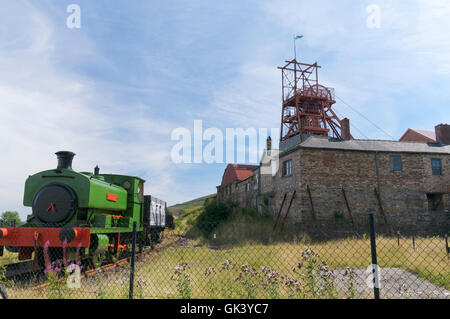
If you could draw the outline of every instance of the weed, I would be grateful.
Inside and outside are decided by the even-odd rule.
[[[353,268],[349,267],[345,268],[344,277],[348,277],[347,285],[348,297],[346,298],[351,299],[355,299],[356,297],[355,278],[355,272]]]
[[[191,299],[192,297],[192,292],[190,279],[189,272],[190,267],[186,262],[182,262],[177,265],[174,270],[174,274],[172,275],[171,279],[177,282],[177,284],[178,294],[181,299]]]

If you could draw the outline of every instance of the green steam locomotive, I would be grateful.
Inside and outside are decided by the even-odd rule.
[[[34,259],[42,268],[48,260],[52,261],[64,258],[75,260],[88,260],[96,266],[106,260],[113,260],[126,253],[131,249],[133,222],[137,224],[137,245],[141,249],[146,246],[152,246],[160,240],[160,234],[166,226],[166,203],[151,196],[144,196],[144,180],[138,177],[108,174],[100,174],[98,166],[92,172],[75,172],[72,168],[72,161],[75,153],[63,151],[56,153],[58,160],[57,168],[43,171],[28,177],[25,184],[24,205],[32,208],[32,214],[28,216],[25,224],[18,227],[0,227],[0,256],[5,248],[11,252],[18,253],[18,260]]]

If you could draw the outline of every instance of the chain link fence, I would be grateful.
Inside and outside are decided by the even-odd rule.
[[[54,247],[48,242],[37,242],[33,247],[2,246],[0,256],[0,290],[2,298],[92,298],[97,299],[136,298],[268,299],[369,299],[379,297],[385,299],[425,298],[450,299],[450,267],[448,239],[448,213],[438,216],[417,216],[412,224],[405,225],[404,217],[389,216],[387,225],[383,218],[366,216],[356,217],[351,221],[329,220],[304,221],[287,225],[283,228],[272,223],[259,224],[257,220],[243,218],[237,221],[223,224],[187,222],[172,229],[166,229],[157,240],[147,245],[137,237],[134,245],[132,233],[122,235],[121,241],[97,242],[103,249],[102,254],[92,254],[85,248],[67,243]],[[0,225],[3,240],[16,234],[9,225]],[[14,238],[19,246],[24,238]]]

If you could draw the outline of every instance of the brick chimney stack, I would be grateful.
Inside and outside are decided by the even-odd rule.
[[[450,125],[446,124],[440,124],[435,127],[436,138],[436,142],[442,144],[446,145],[450,145]]]
[[[349,140],[351,139],[350,128],[350,121],[348,118],[344,118],[341,122],[342,127],[341,128],[341,136],[343,140]]]

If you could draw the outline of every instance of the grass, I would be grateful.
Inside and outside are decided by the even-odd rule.
[[[199,215],[203,212],[203,207],[198,208],[183,210],[182,210],[179,216],[174,220],[174,224],[176,229],[179,234],[184,234],[194,227],[195,222]]]
[[[355,270],[360,269],[365,270],[371,263],[370,242],[367,235],[360,238],[351,237],[337,240],[315,241],[307,236],[287,232],[273,231],[273,220],[267,216],[262,216],[251,210],[246,210],[232,214],[223,222],[215,226],[207,238],[197,228],[197,219],[204,211],[202,207],[184,210],[175,221],[176,229],[165,232],[165,241],[170,241],[180,235],[187,239],[187,244],[152,252],[136,262],[135,285],[135,298],[337,298],[372,298],[372,290],[364,283],[356,284],[351,274]],[[399,246],[396,238],[377,236],[378,263],[381,268],[400,268],[443,288],[450,290],[450,265],[443,238],[415,238],[415,249],[410,238],[402,238]],[[82,288],[78,290],[63,290],[58,296],[62,298],[128,298],[129,264],[124,264],[121,269],[82,279]],[[51,292],[44,290],[38,291],[13,285],[8,288],[8,294],[13,298],[47,298],[52,296]],[[343,270],[347,269],[346,274],[341,281],[335,283],[333,270]]]
[[[175,205],[168,208],[168,210],[172,211],[178,210],[179,212],[178,216],[175,216],[174,222],[175,226],[179,233],[185,233],[194,226],[195,222],[199,215],[203,213],[203,206],[206,200],[216,195],[209,195],[207,196],[201,197],[185,203]]]
[[[228,248],[230,254],[238,255],[243,254],[247,259],[247,263],[278,269],[286,273],[286,270],[292,269],[292,261],[298,259],[299,252],[307,248],[311,248],[320,254],[322,260],[332,269],[342,269],[348,267],[365,269],[371,264],[370,243],[367,236],[362,235],[362,239],[356,238],[322,241],[315,241],[304,235],[282,232],[273,230],[273,222],[270,217],[261,215],[251,210],[244,210],[238,213],[231,214],[229,219],[215,227],[208,238],[203,238],[195,225],[188,230],[185,235],[194,241],[197,246],[222,249]],[[378,263],[381,268],[400,268],[445,289],[450,289],[450,261],[445,249],[445,240],[439,237],[429,238],[415,238],[415,249],[413,247],[411,238],[402,238],[399,246],[396,238],[378,236],[377,243]],[[214,252],[208,251],[205,260],[215,260]],[[238,263],[245,263],[243,259],[238,257]],[[269,257],[267,253],[271,253],[274,258]]]
[[[283,276],[297,278],[293,272],[297,265],[302,262],[302,253],[309,248],[318,253],[317,261],[324,262],[332,269],[343,269],[347,267],[365,269],[371,264],[370,243],[368,239],[349,239],[317,243],[304,242],[263,244],[250,241],[244,244],[226,249],[213,249],[206,247],[171,248],[161,253],[157,258],[151,257],[145,262],[145,266],[138,273],[149,282],[155,284],[148,287],[146,295],[151,296],[161,296],[160,287],[164,287],[164,295],[174,297],[178,296],[176,280],[169,280],[178,264],[186,263],[189,268],[187,272],[191,281],[192,295],[196,298],[214,298],[219,297],[248,298],[248,293],[243,285],[235,281],[240,271],[222,271],[223,262],[228,260],[239,269],[244,265],[251,265],[261,276],[261,267],[267,267],[272,269]],[[448,257],[442,247],[442,239],[435,238],[421,239],[414,250],[408,244],[397,246],[396,239],[384,238],[379,238],[378,254],[380,267],[396,267],[408,271],[441,287],[450,289],[450,271]],[[268,292],[259,284],[255,297],[262,298],[272,298]],[[290,297],[287,287],[280,285],[279,292],[279,298],[286,298]],[[341,293],[345,292],[345,287]]]
[[[324,261],[330,269],[343,269],[347,267],[365,269],[371,262],[369,239],[349,239],[334,241],[313,243],[306,240],[294,242],[277,242],[270,244],[262,244],[252,240],[237,246],[215,249],[203,243],[203,246],[174,247],[151,253],[136,262],[136,281],[135,290],[137,298],[176,298],[189,296],[193,298],[327,298],[331,296],[326,289],[314,295],[308,285],[306,266],[302,256],[303,251],[311,249],[318,254],[316,272]],[[442,238],[416,239],[416,250],[412,249],[412,244],[406,242],[398,247],[396,239],[379,238],[378,252],[380,267],[397,267],[411,272],[439,286],[450,289],[450,277],[448,257],[442,247]],[[82,279],[82,288],[78,290],[68,290],[60,296],[67,298],[127,298],[129,274],[128,264],[118,271],[110,271],[93,277]],[[8,294],[13,298],[48,298],[49,291],[38,291],[17,287],[9,287]],[[335,297],[347,298],[351,293],[344,281],[337,291]],[[271,269],[272,273],[278,273],[276,284],[269,285],[267,276],[262,270],[266,268]],[[366,289],[358,293],[359,297],[371,297],[371,291]],[[295,291],[295,279],[300,283],[301,291]],[[299,263],[303,263],[303,269],[296,273],[292,269],[298,269]],[[243,265],[248,265],[252,271],[243,271]],[[227,261],[231,262],[228,267],[224,267]]]

